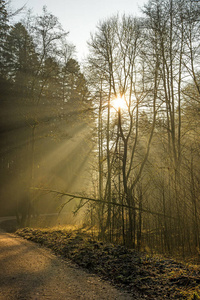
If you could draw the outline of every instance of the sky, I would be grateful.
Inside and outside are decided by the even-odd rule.
[[[17,9],[25,5],[27,9],[32,9],[34,14],[42,14],[42,7],[46,5],[48,11],[57,17],[63,28],[67,33],[69,30],[68,41],[76,46],[77,55],[77,59],[81,62],[87,54],[87,42],[90,37],[90,33],[95,31],[96,25],[97,27],[99,21],[106,19],[118,13],[123,14],[137,16],[141,16],[141,12],[140,8],[148,1],[146,0],[11,0],[11,6],[13,9]],[[24,12],[16,18],[22,18]]]

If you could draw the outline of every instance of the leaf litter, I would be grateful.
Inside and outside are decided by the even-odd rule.
[[[90,235],[83,231],[77,230],[37,229],[27,228],[17,230],[17,234],[28,240],[36,242],[44,246],[52,249],[55,253],[71,260],[81,267],[87,269],[92,273],[96,273],[106,280],[108,280],[118,287],[127,291],[133,295],[136,293],[141,295],[142,299],[186,299],[193,300],[200,299],[200,270],[199,265],[193,265],[175,261],[175,260],[163,257],[159,255],[150,255],[146,253],[142,253],[132,249],[129,249],[123,246],[106,243],[93,239]]]

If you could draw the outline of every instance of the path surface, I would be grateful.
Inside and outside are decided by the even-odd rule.
[[[32,242],[23,239],[14,234],[10,234],[0,231],[0,300],[21,299],[29,300],[54,299],[56,300],[61,299],[65,300],[82,299],[91,299],[100,300],[117,299],[122,300],[127,299],[133,299],[130,295],[120,292],[108,283],[103,281],[97,276],[89,273],[81,269],[68,260],[64,260],[60,257],[55,256],[51,250],[42,247]]]

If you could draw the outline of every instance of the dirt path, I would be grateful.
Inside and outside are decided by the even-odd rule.
[[[43,248],[38,245],[23,239],[14,234],[10,234],[0,231],[0,300],[20,299],[24,299],[28,300],[32,299],[36,300],[47,299],[61,299],[65,300],[82,299],[107,299],[133,299],[130,295],[120,292],[109,284],[101,280],[98,276],[90,274],[68,261],[56,256],[48,249]]]

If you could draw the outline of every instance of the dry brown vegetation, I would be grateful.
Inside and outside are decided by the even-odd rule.
[[[127,248],[123,246],[110,244],[93,239],[86,231],[77,230],[55,229],[25,228],[17,230],[17,234],[29,240],[39,243],[44,246],[50,248],[57,254],[70,259],[80,266],[100,275],[105,279],[110,281],[119,287],[127,290],[134,295],[134,293],[139,292],[143,298],[154,299],[200,299],[200,274],[199,265],[192,265],[188,263],[177,262],[175,260],[156,255],[153,256],[146,253],[141,253]]]

